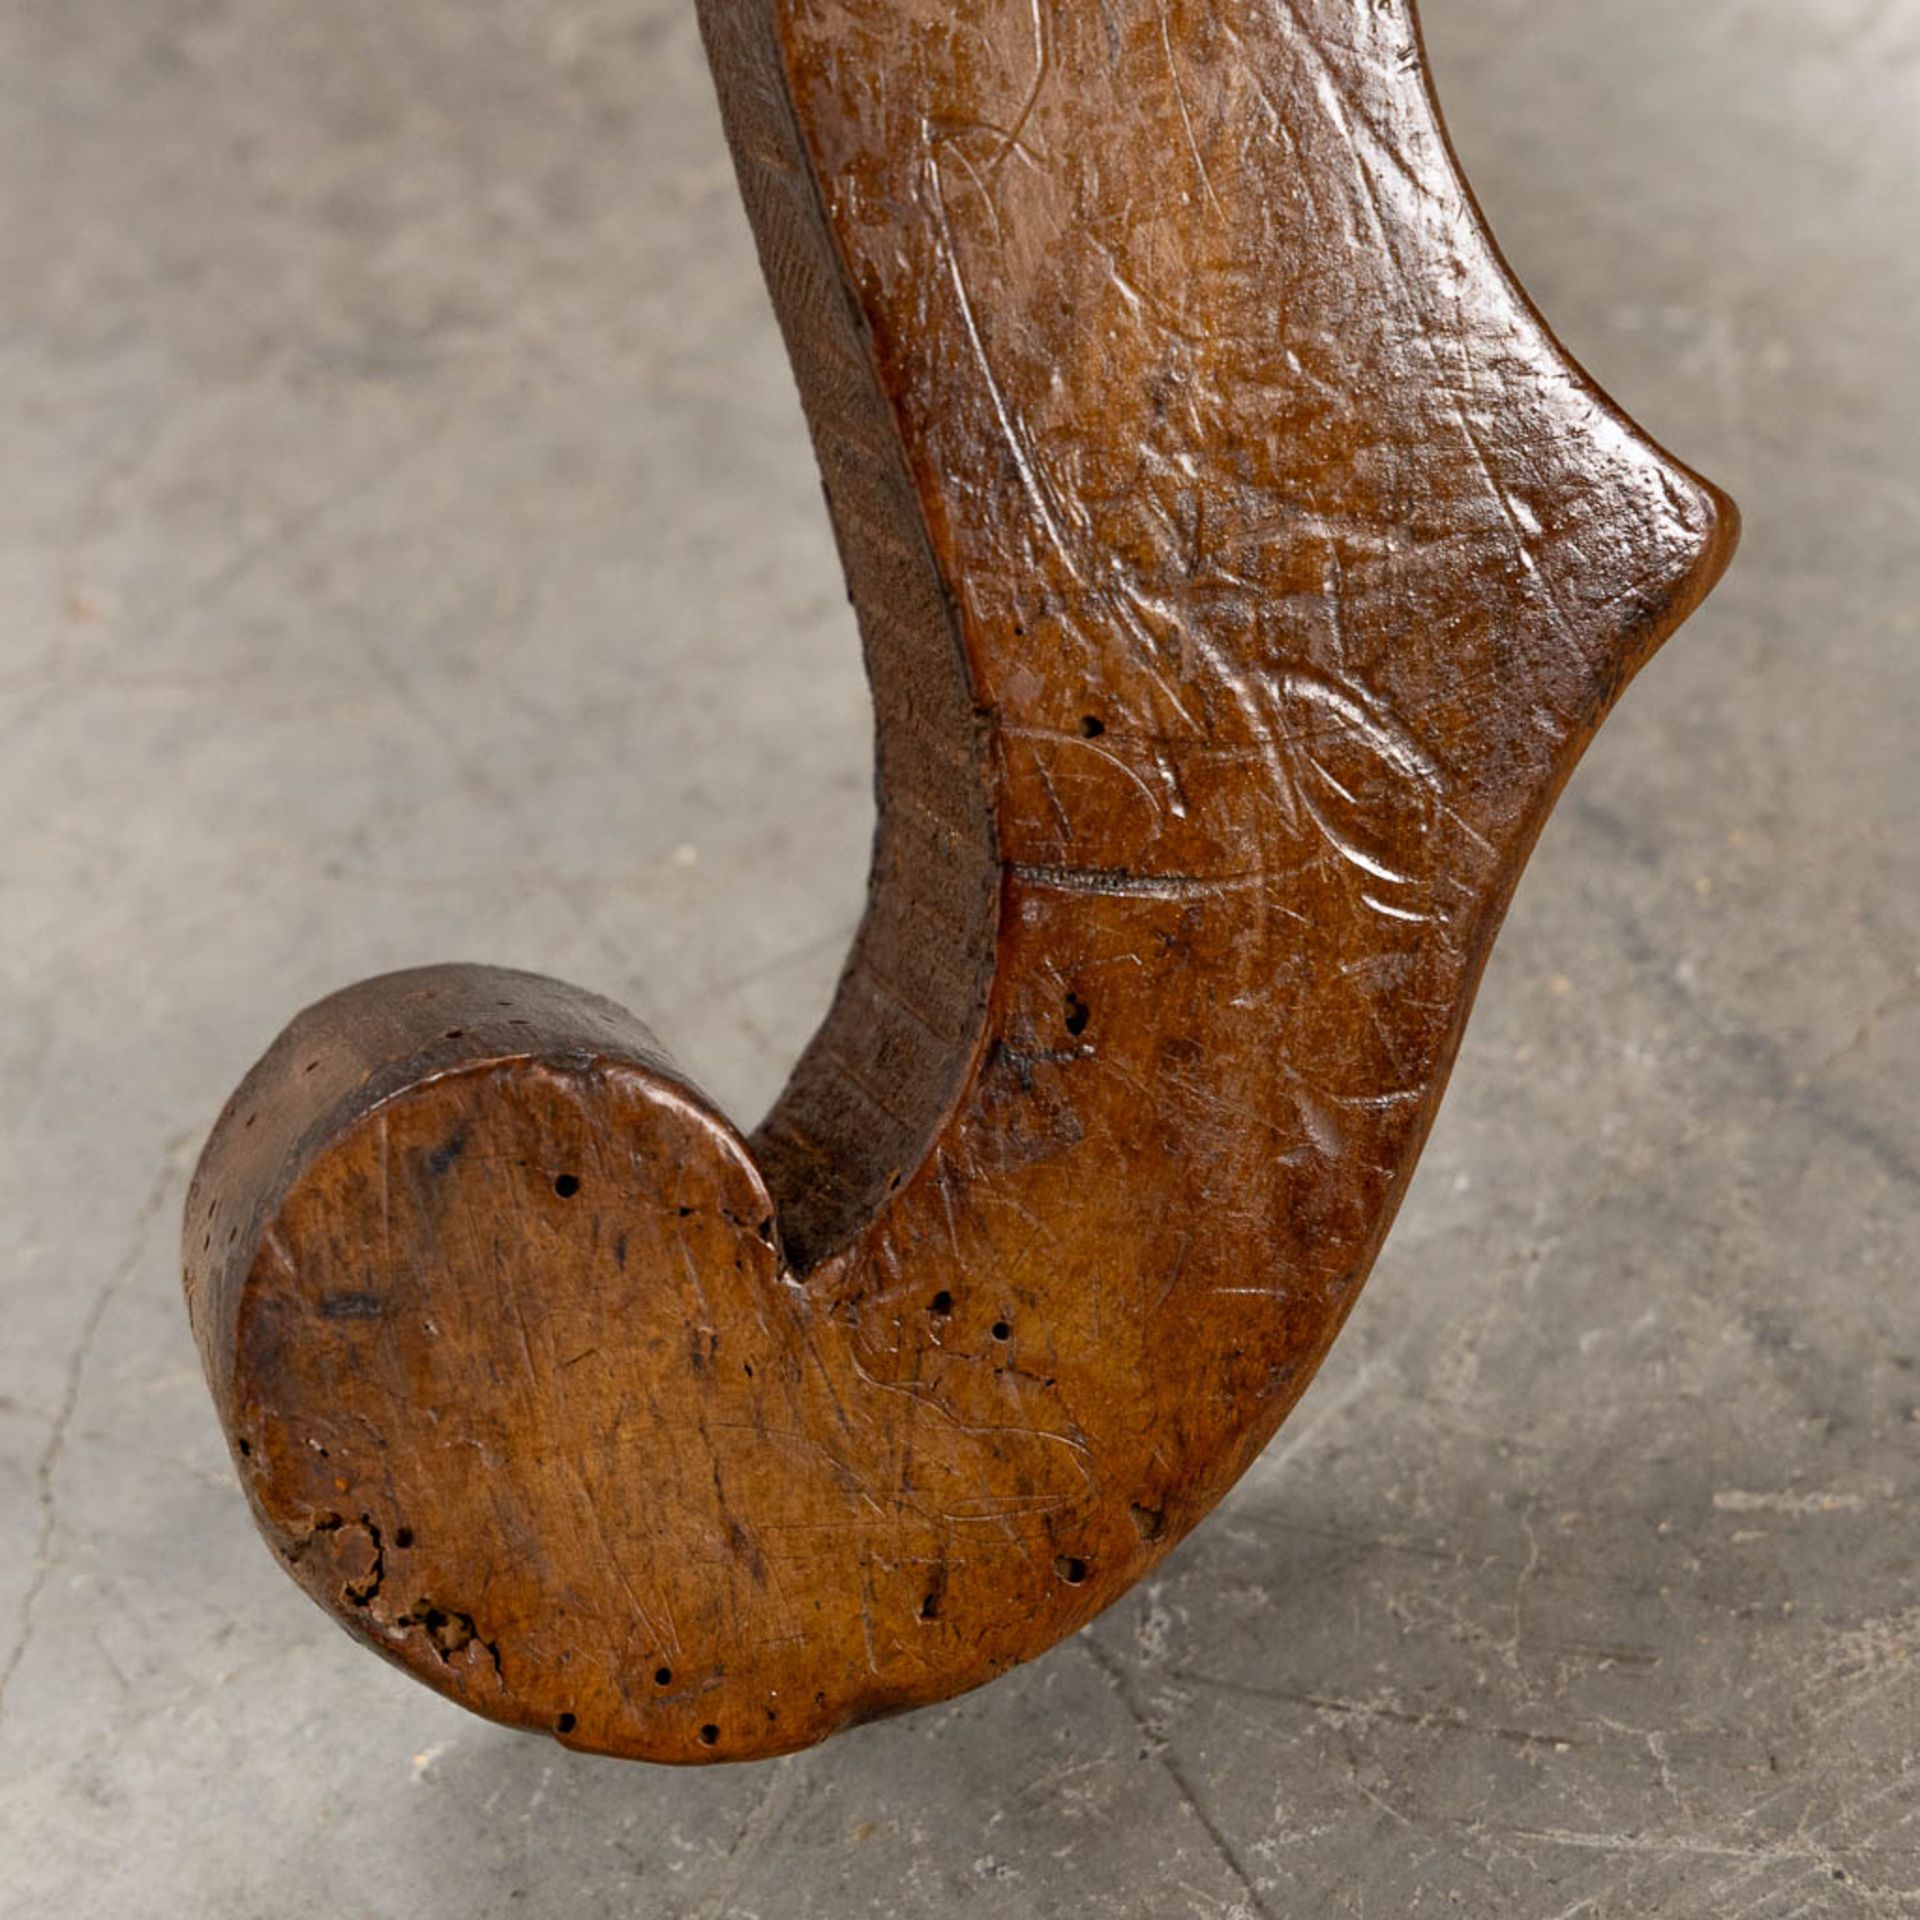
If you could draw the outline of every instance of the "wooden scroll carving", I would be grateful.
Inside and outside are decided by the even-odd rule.
[[[767,1756],[978,1684],[1077,1629],[1155,1564],[1252,1461],[1308,1383],[1372,1263],[1430,1124],[1496,924],[1553,799],[1624,683],[1708,590],[1735,539],[1730,504],[1642,436],[1561,353],[1503,267],[1445,145],[1407,0],[701,0],[702,18],[740,179],[806,406],[863,635],[879,721],[880,815],[870,903],[831,1012],[764,1127],[745,1139],[620,1008],[546,978],[443,966],[360,984],[298,1016],[222,1114],[191,1190],[187,1292],[206,1367],[258,1522],[297,1582],[371,1646],[477,1712],[597,1751],[669,1761]]]

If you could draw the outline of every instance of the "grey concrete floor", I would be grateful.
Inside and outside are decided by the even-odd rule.
[[[764,1768],[679,1773],[591,1761],[466,1718],[360,1652],[296,1594],[251,1535],[177,1299],[174,1227],[191,1153],[233,1080],[302,1001],[377,969],[462,956],[552,971],[626,1000],[742,1118],[763,1108],[824,1004],[860,902],[869,819],[866,697],[795,403],[735,200],[686,0],[0,0],[0,1912],[17,1917],[1140,1915],[1920,1915],[1920,774],[1919,10],[1904,0],[1428,0],[1429,36],[1461,149],[1515,263],[1571,346],[1654,431],[1741,496],[1749,540],[1723,593],[1638,685],[1581,772],[1524,885],[1415,1193],[1350,1330],[1282,1439],[1164,1573],[1075,1640],[982,1693]]]

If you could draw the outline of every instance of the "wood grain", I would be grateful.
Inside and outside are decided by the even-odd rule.
[[[1713,583],[1735,539],[1730,505],[1640,434],[1567,360],[1503,268],[1447,149],[1403,0],[982,0],[703,0],[702,19],[741,182],[816,444],[875,688],[880,809],[871,903],[828,1020],[750,1143],[617,1007],[533,975],[447,966],[366,982],[300,1015],[242,1086],[213,1132],[188,1204],[187,1297],[255,1517],[301,1586],[374,1647],[476,1711],[596,1750],[660,1760],[753,1758],[973,1686],[1076,1629],[1148,1570],[1244,1471],[1309,1382],[1374,1259],[1432,1119],[1493,934],[1550,805],[1623,685]]]

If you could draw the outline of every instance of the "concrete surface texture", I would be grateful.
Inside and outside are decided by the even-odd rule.
[[[762,1109],[824,1005],[859,905],[870,816],[866,695],[804,437],[735,196],[686,0],[0,0],[0,1914],[64,1920],[574,1916],[1767,1916],[1920,1914],[1920,1128],[1920,778],[1920,400],[1911,317],[1919,306],[1920,10],[1886,0],[1428,0],[1428,32],[1460,147],[1513,260],[1569,344],[1650,428],[1742,498],[1748,545],[1718,599],[1641,681],[1586,762],[1524,885],[1417,1187],[1348,1334],[1271,1453],[1160,1575],[1080,1637],[978,1695],[759,1769],[677,1772],[585,1760],[465,1717],[357,1650],[294,1591],[253,1536],[202,1386],[176,1287],[175,1224],[189,1158],[229,1086],[297,1004],[370,971],[457,956],[552,971],[628,1002],[742,1118]]]

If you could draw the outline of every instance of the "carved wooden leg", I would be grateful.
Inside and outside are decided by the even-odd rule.
[[[1730,506],[1643,437],[1567,362],[1502,267],[1443,142],[1406,0],[702,0],[702,15],[740,177],[811,422],[867,650],[878,714],[881,811],[870,904],[831,1013],[766,1125],[748,1142],[619,1009],[550,980],[477,967],[439,967],[362,984],[302,1014],[243,1084],[207,1146],[186,1222],[188,1298],[210,1378],[261,1528],[305,1589],[375,1648],[474,1710],[593,1749],[669,1761],[768,1755],[976,1684],[1071,1632],[1135,1582],[1233,1483],[1295,1402],[1355,1300],[1431,1122],[1491,938],[1546,811],[1623,684],[1708,589],[1734,540]]]

